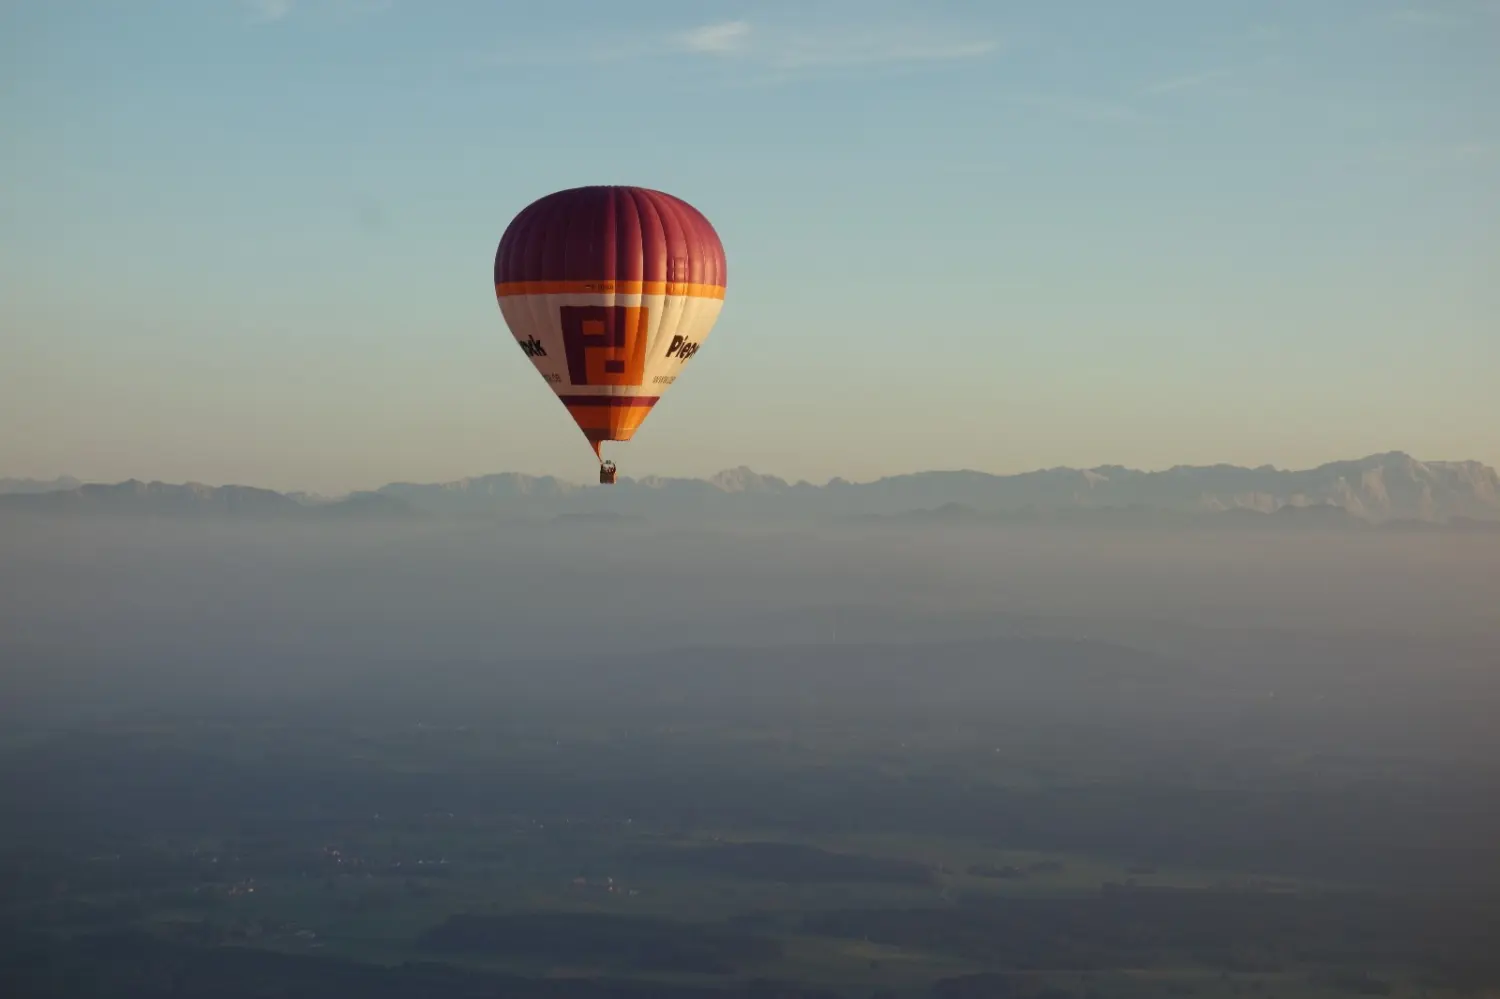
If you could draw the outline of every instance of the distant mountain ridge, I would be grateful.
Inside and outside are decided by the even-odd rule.
[[[83,484],[81,481],[71,476],[63,476],[48,480],[0,477],[0,495],[40,493],[73,489]]]
[[[230,515],[245,518],[274,519],[302,516],[331,516],[413,512],[397,499],[377,493],[356,493],[334,501],[309,501],[271,490],[238,485],[212,486],[197,483],[173,484],[132,480],[114,484],[81,484],[67,489],[44,492],[35,491],[0,494],[0,510],[46,513],[89,513],[176,516]]]
[[[335,500],[247,487],[130,482],[111,485],[78,485],[49,491],[33,488],[0,490],[0,509],[61,512],[210,513],[302,517],[315,510],[322,516],[582,516],[602,522],[692,518],[702,516],[928,519],[934,521],[1096,514],[1155,513],[1198,516],[1295,513],[1297,523],[1366,524],[1500,523],[1500,473],[1477,461],[1421,462],[1399,451],[1300,470],[1225,465],[1176,467],[1162,471],[1141,471],[1113,465],[1088,469],[1054,468],[1000,476],[970,470],[917,472],[857,484],[837,477],[822,485],[789,481],[741,467],[704,479],[654,477],[623,479],[614,488],[587,486],[548,476],[504,473],[433,484],[400,482]]]

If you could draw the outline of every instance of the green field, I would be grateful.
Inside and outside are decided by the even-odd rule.
[[[297,731],[228,726],[205,733],[156,724],[113,733],[117,751],[153,755],[192,741],[215,761],[177,775],[182,787],[233,802],[235,788],[217,783],[227,771],[241,774],[243,795],[270,794],[289,767],[302,774],[275,813],[239,806],[192,820],[161,821],[150,797],[128,801],[110,823],[71,827],[48,842],[11,834],[2,857],[11,888],[4,902],[12,974],[96,960],[100,979],[128,980],[144,946],[163,948],[151,965],[192,964],[185,955],[238,953],[249,981],[343,974],[344,966],[383,969],[397,981],[440,965],[523,990],[564,979],[606,990],[633,981],[655,989],[746,988],[752,980],[786,983],[799,994],[922,996],[1475,996],[1494,966],[1484,930],[1499,910],[1492,895],[1460,900],[1394,895],[1375,884],[1197,864],[1133,861],[1127,852],[1048,850],[991,836],[939,834],[929,824],[778,823],[735,824],[713,814],[613,816],[559,791],[529,810],[455,792],[487,762],[566,782],[567,762],[597,755],[597,746],[575,739],[571,757],[558,758],[561,736],[550,741],[431,731],[316,733],[296,746]],[[780,745],[767,754],[749,738],[699,747],[724,772],[742,774],[748,762],[783,776],[818,756],[807,745]],[[115,938],[137,941],[120,953],[99,942]],[[634,748],[660,757],[667,745]]]
[[[483,670],[435,679],[400,670],[373,692],[61,716],[23,726],[0,750],[0,982],[2,995],[142,999],[170,996],[784,996],[1101,999],[1116,997],[1481,997],[1500,986],[1500,832],[1491,765],[1430,764],[1375,739],[1329,755],[1325,708],[1301,721],[1184,672],[1155,674],[1126,653],[1022,642],[1003,649],[1003,671],[983,665],[992,645],[903,652],[865,652],[843,664],[789,654],[709,668],[695,659],[624,677],[611,667],[496,680]],[[1131,683],[1107,690],[1114,669],[1135,669]],[[1176,697],[1170,726],[1155,713]]]

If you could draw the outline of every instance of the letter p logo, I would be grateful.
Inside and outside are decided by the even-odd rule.
[[[573,385],[611,385],[638,386],[643,383],[650,310],[643,306],[564,306],[560,307],[561,326],[570,380]]]

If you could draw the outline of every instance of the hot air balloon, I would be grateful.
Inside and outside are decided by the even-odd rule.
[[[600,483],[613,483],[616,466],[600,452],[603,441],[629,441],[706,340],[721,311],[726,285],[726,254],[714,228],[699,211],[682,200],[659,191],[631,186],[591,186],[558,191],[534,201],[513,219],[500,240],[494,263],[495,290],[503,317],[523,352],[551,387],[592,446],[600,464]]]

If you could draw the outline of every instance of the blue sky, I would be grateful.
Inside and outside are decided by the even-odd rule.
[[[586,479],[593,463],[587,444],[506,334],[489,283],[494,246],[511,216],[536,196],[579,183],[632,183],[664,189],[695,203],[717,226],[729,252],[729,294],[713,338],[619,459],[626,474],[704,474],[735,465],[818,481],[947,466],[1009,471],[1056,465],[1216,463],[1303,465],[1391,449],[1500,464],[1500,2],[1489,0],[1187,0],[662,2],[457,0],[62,0],[0,6],[0,474],[241,482],[328,491],[520,469]]]

